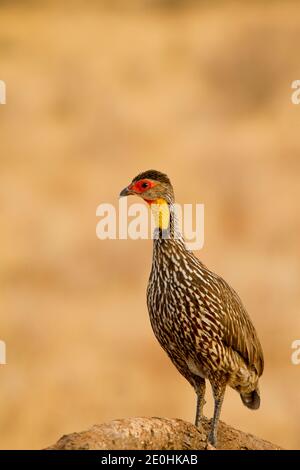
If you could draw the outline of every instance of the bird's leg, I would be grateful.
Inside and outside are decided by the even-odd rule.
[[[208,441],[212,446],[216,447],[217,441],[217,432],[220,415],[226,387],[226,383],[221,383],[221,385],[219,381],[219,383],[211,383],[212,387],[214,399],[214,415],[212,420],[210,432],[208,437]]]
[[[196,416],[195,421],[195,426],[199,428],[201,426],[201,422],[203,414],[203,407],[205,403],[205,391],[206,387],[205,383],[205,379],[198,377],[197,380],[197,384],[195,388],[197,396]]]

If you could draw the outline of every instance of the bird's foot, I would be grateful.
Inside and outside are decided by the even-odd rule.
[[[210,431],[208,438],[207,449],[210,445],[209,450],[216,450],[217,444],[217,438],[215,433],[211,432]]]
[[[208,439],[207,438],[206,434],[203,428],[202,427],[198,427],[198,430],[200,435],[200,439],[203,443],[204,442]]]
[[[207,443],[206,450],[217,450],[216,447],[215,447],[211,444],[208,442]]]
[[[197,422],[196,420],[195,427],[197,428],[200,435],[200,440],[204,442],[207,440],[207,436],[204,428],[202,423],[202,419]]]

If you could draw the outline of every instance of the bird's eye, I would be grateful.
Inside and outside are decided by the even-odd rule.
[[[143,182],[141,185],[142,188],[145,189],[150,185],[146,182]]]

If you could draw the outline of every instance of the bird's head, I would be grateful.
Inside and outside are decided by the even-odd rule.
[[[164,203],[171,204],[174,202],[174,195],[173,188],[169,179],[167,175],[158,171],[154,170],[149,170],[142,173],[135,177],[129,185],[120,192],[120,197],[131,195],[136,195],[140,197],[146,201],[149,205],[156,204],[161,204],[164,200]]]
[[[120,197],[131,195],[136,195],[140,197],[149,204],[153,213],[156,227],[160,229],[166,230],[169,228],[170,218],[170,206],[174,201],[174,194],[172,185],[167,175],[155,170],[148,170],[148,171],[141,173],[133,179],[129,185],[120,192]]]

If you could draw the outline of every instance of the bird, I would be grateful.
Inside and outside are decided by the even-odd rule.
[[[184,239],[178,229],[176,220],[174,191],[169,177],[164,173],[154,170],[147,170],[137,175],[120,193],[120,197],[136,195],[142,198],[151,208],[155,222],[153,237],[153,250],[152,265],[147,290],[147,303],[151,326],[158,341],[182,376],[187,380],[194,389],[197,397],[195,424],[201,431],[203,422],[203,409],[205,402],[206,381],[210,383],[214,400],[214,410],[208,437],[208,445],[217,447],[217,430],[226,387],[230,387],[238,392],[244,405],[250,409],[258,409],[260,405],[259,379],[263,372],[264,366],[263,351],[255,328],[238,294],[223,278],[209,269],[186,247]]]

